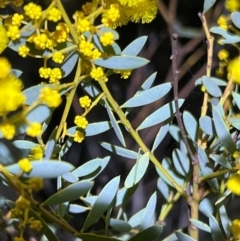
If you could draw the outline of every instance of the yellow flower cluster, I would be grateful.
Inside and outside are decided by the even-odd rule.
[[[50,78],[49,79],[49,83],[58,84],[60,83],[59,80],[62,79],[62,72],[60,68],[56,68],[58,67],[52,69],[50,68],[41,67],[39,70],[40,77],[46,79]]]
[[[5,50],[8,44],[8,38],[7,31],[3,25],[0,25],[0,37],[1,35],[0,42],[0,54]]]
[[[21,171],[25,173],[29,173],[32,169],[32,165],[29,159],[28,158],[24,158],[20,160],[19,159],[18,164],[19,166]]]
[[[238,57],[230,61],[227,67],[228,73],[228,78],[232,80],[234,82],[238,84],[240,84],[240,60]]]
[[[42,131],[42,126],[41,124],[36,122],[32,122],[32,124],[31,122],[26,130],[26,134],[32,137],[35,137],[41,135]]]
[[[239,239],[240,239],[240,219],[235,219],[234,221],[233,219],[231,226],[230,225],[230,230],[233,235]]]
[[[40,232],[43,227],[41,221],[39,220],[31,220],[30,223],[29,228],[34,231],[39,232]]]
[[[24,58],[27,57],[28,54],[30,50],[26,45],[23,45],[19,47],[18,50],[18,54],[22,57]]]
[[[228,18],[226,16],[222,15],[218,18],[217,22],[220,27],[224,29],[228,29]]]
[[[227,50],[223,49],[218,52],[218,56],[220,60],[227,60],[228,56],[229,56],[229,52]]]
[[[86,118],[82,116],[77,115],[74,120],[74,122],[77,126],[78,127],[83,129],[87,129],[86,128],[88,124],[88,122]]]
[[[74,135],[74,141],[80,143],[84,140],[85,137],[83,133],[79,131],[76,131]]]
[[[131,70],[114,70],[114,73],[120,74],[121,76],[121,78],[126,79],[128,79],[131,74]]]
[[[104,33],[100,38],[100,41],[104,47],[105,46],[112,45],[114,41],[114,37],[113,33],[109,32]]]
[[[58,22],[62,18],[60,10],[55,7],[52,8],[48,11],[47,18],[49,21]]]
[[[14,25],[9,25],[8,28],[7,35],[10,39],[14,41],[19,39],[21,37],[19,27]]]
[[[12,17],[12,25],[19,27],[21,26],[21,23],[24,18],[25,17],[21,14],[15,13]]]
[[[11,124],[7,123],[2,123],[4,124],[0,124],[0,130],[2,133],[3,137],[7,139],[8,140],[14,139],[13,138],[15,134],[15,126]]]
[[[38,177],[34,177],[32,178],[31,178],[26,181],[28,185],[29,189],[31,189],[31,190],[36,192],[42,189],[44,184],[43,181],[43,179]]]
[[[79,103],[82,108],[88,108],[89,107],[91,103],[91,99],[87,96],[85,96],[80,98],[79,99]]]
[[[238,0],[226,0],[225,2],[225,6],[228,11],[233,12],[238,11],[240,8],[240,1]]]
[[[96,67],[98,68],[93,68],[91,72],[90,71],[90,75],[93,79],[99,81],[97,80],[102,80],[106,81],[108,80],[104,73],[103,68],[101,67]]]
[[[55,51],[57,52],[54,52],[52,56],[52,60],[56,63],[60,63],[59,64],[63,63],[64,59],[64,55],[59,51]]]
[[[40,94],[40,96],[39,97],[43,104],[45,104],[50,107],[54,108],[58,107],[61,103],[62,100],[60,95],[57,90],[54,90],[48,87],[41,89]]]
[[[69,34],[69,29],[65,23],[60,22],[56,27],[56,29],[52,36],[54,40],[58,43],[62,43],[66,42]]]
[[[30,151],[29,158],[31,158],[33,160],[38,160],[42,159],[44,154],[43,149],[41,146],[38,145],[34,147],[33,148],[32,147]]]
[[[235,174],[231,176],[228,180],[226,184],[226,186],[230,191],[231,189],[231,192],[239,196],[240,196],[240,176],[239,174]]]
[[[29,17],[29,18],[33,20],[37,20],[40,19],[40,18],[42,14],[42,10],[41,6],[36,4],[32,2],[28,3],[27,5],[25,5],[23,9],[24,9],[25,15]]]

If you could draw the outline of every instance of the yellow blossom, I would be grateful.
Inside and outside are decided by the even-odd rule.
[[[130,7],[133,7],[137,6],[141,3],[147,0],[117,0],[119,1],[121,5],[126,6],[126,5]]]
[[[1,68],[0,75],[0,79],[2,79],[7,78],[10,73],[11,69],[11,65],[9,61],[5,58],[4,57],[0,57],[0,70]]]
[[[83,33],[89,31],[90,31],[91,24],[90,23],[88,19],[79,19],[76,24],[76,27],[78,32]]]
[[[226,0],[225,2],[225,6],[228,11],[233,12],[238,11],[240,8],[240,1],[238,0]]]
[[[25,17],[21,14],[15,13],[12,17],[12,25],[14,25],[20,27],[21,26],[21,22],[24,18]]]
[[[31,190],[36,192],[42,189],[43,187],[43,179],[38,177],[32,177],[34,178],[29,178],[31,179],[27,180],[28,185],[29,183],[29,187]]]
[[[233,219],[231,226],[230,225],[230,230],[233,235],[239,239],[240,239],[240,219],[235,219],[234,221]]]
[[[35,46],[37,49],[41,49],[43,50],[47,48],[47,43],[49,38],[48,38],[47,34],[43,33],[42,33],[40,34],[39,34],[33,37],[33,41],[35,45]]]
[[[19,55],[23,57],[23,58],[27,57],[27,53],[28,54],[30,50],[26,45],[23,45],[19,47],[18,50]]]
[[[22,171],[26,173],[29,173],[32,169],[32,165],[28,158],[24,158],[20,160],[19,159],[18,164],[21,170]]]
[[[53,68],[50,73],[50,78],[49,83],[58,84],[60,83],[59,80],[62,79],[62,73],[61,69],[56,67],[57,68]]]
[[[102,67],[96,67],[98,68],[93,68],[91,72],[90,71],[90,76],[95,80],[105,80],[106,82],[107,78],[107,76],[106,78],[103,70]]]
[[[35,136],[41,135],[42,131],[42,125],[40,123],[36,122],[31,122],[33,123],[30,123],[26,131],[26,134],[32,137],[37,137]]]
[[[77,115],[74,120],[74,122],[79,128],[86,129],[86,128],[88,124],[88,122],[85,117]]]
[[[240,84],[240,60],[238,57],[229,62],[227,69],[228,71],[228,78],[235,82],[235,83]]]
[[[114,23],[120,18],[120,12],[118,4],[111,4],[109,9],[105,12],[102,15],[102,23],[107,27],[111,27],[113,24]]]
[[[114,41],[114,37],[113,33],[109,32],[104,33],[100,38],[100,41],[104,47],[105,46],[112,45]]]
[[[218,52],[218,56],[220,60],[226,60],[228,58],[229,54],[229,52],[227,50],[223,49],[222,49]]]
[[[61,15],[61,11],[55,7],[54,7],[50,9],[47,15],[47,19],[50,21],[57,22],[60,20],[62,16]]]
[[[240,196],[240,176],[239,174],[235,174],[231,176],[228,180],[226,184],[226,187],[233,193],[239,196]]]
[[[240,154],[239,151],[235,151],[232,156],[234,156],[232,157],[236,159],[239,158]]]
[[[13,25],[9,25],[8,28],[7,35],[10,39],[14,41],[15,40],[19,39],[20,37],[20,31],[18,27],[18,26]]]
[[[95,48],[95,49],[92,50],[89,56],[91,59],[96,59],[100,58],[102,54],[99,50]]]
[[[84,54],[84,55],[89,57],[89,55],[90,57],[92,53],[92,49],[94,48],[94,45],[92,43],[85,40],[84,37],[82,38],[81,39],[79,46],[79,51]]]
[[[28,4],[23,7],[25,8],[23,8],[26,15],[31,19],[37,20],[40,19],[40,18],[42,14],[42,10],[41,6],[36,4],[32,2],[28,3]]]
[[[128,79],[131,73],[131,70],[114,70],[114,73],[121,74],[121,78],[126,79]]]
[[[31,148],[30,152],[29,157],[30,158],[34,160],[38,160],[42,159],[44,154],[43,149],[41,146],[38,145],[36,146],[32,148]]]
[[[82,4],[82,9],[85,15],[89,15],[93,10],[94,6],[92,2],[86,2],[83,6]]]
[[[88,96],[84,96],[84,97],[79,98],[79,103],[82,108],[86,108],[90,106],[91,102],[91,100]]]
[[[16,200],[15,205],[16,203],[16,208],[17,208],[23,211],[28,208],[30,207],[30,201],[25,198],[21,196]]]
[[[59,92],[48,87],[45,88],[41,89],[40,94],[40,100],[45,104],[50,107],[56,108],[57,107],[60,105],[62,100],[60,94],[58,93]]]
[[[8,37],[7,32],[4,26],[2,25],[0,25],[0,37],[1,35],[0,42],[0,54],[5,50],[8,45]]]
[[[7,123],[3,123],[5,124],[0,124],[0,131],[1,131],[4,138],[8,140],[14,139],[13,138],[15,134],[15,126],[11,124]]]
[[[222,15],[221,14],[217,21],[218,25],[222,28],[224,29],[228,29],[228,18],[226,16]]]
[[[85,137],[83,133],[79,131],[76,131],[74,135],[74,141],[80,143],[84,140],[84,136]]]
[[[57,42],[58,43],[62,43],[66,42],[68,37],[69,31],[69,29],[65,23],[60,22],[56,27],[56,29],[54,33],[53,32],[53,37]]]
[[[40,77],[46,79],[48,79],[50,76],[51,72],[51,68],[49,68],[41,67],[39,70]]]
[[[22,210],[21,210],[17,208],[13,208],[12,210],[11,208],[11,218],[17,218],[21,217],[23,213]]]
[[[58,52],[54,52],[52,56],[52,60],[56,63],[60,63],[59,64],[63,63],[64,59],[64,56],[61,52],[57,51]]]
[[[40,232],[43,226],[42,225],[41,221],[39,220],[31,220],[29,227],[31,230],[38,232]]]

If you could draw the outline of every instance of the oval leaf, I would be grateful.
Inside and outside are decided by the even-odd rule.
[[[45,160],[47,159],[40,161],[31,161],[32,169],[32,171],[28,174],[24,173],[22,177],[29,178],[33,177],[50,178],[57,178],[57,177],[74,169],[74,166],[67,162],[52,160]],[[9,172],[15,175],[19,175],[22,171],[20,169],[18,164],[14,164],[6,167]]]
[[[191,223],[201,230],[205,231],[209,233],[211,232],[211,231],[210,227],[206,224],[198,220],[192,218],[191,220],[190,218]]]
[[[222,233],[217,221],[216,220],[212,215],[209,215],[209,225],[211,229],[211,234],[214,241],[223,241],[225,240]]]
[[[171,83],[166,83],[154,87],[150,89],[143,91],[142,91],[134,96],[122,105],[121,108],[142,106],[149,104],[157,100],[158,100],[164,96],[168,93],[172,86]]]
[[[148,127],[153,126],[162,122],[166,120],[174,115],[176,111],[175,109],[175,105],[174,101],[170,102],[171,103],[166,104],[159,109],[154,112],[147,117],[140,125],[137,129],[138,130],[144,129]],[[183,99],[178,99],[179,109],[182,105],[184,101]]]
[[[136,184],[141,180],[145,173],[147,169],[149,162],[149,153],[147,152],[139,158],[136,163],[132,168],[127,177],[124,183],[124,186],[127,188],[129,188]]]
[[[87,217],[83,226],[82,230],[84,230],[90,226],[96,221],[97,221],[104,212],[108,209],[116,195],[120,181],[120,177],[118,176],[111,180],[102,190],[98,196],[92,208]]]
[[[75,66],[77,61],[79,57],[79,55],[78,51],[74,51],[70,53],[65,60],[61,67],[61,68],[63,71],[64,72],[63,77],[67,77],[72,71]]]
[[[158,132],[154,141],[154,143],[151,151],[153,152],[159,145],[167,134],[169,129],[169,123],[166,124],[161,126],[161,127]]]
[[[119,70],[123,70],[134,69],[139,68],[147,64],[148,64],[149,61],[146,59],[140,57],[130,56],[114,56],[106,59],[102,58],[97,59],[93,61],[95,64],[106,68]]]
[[[185,128],[188,134],[191,139],[191,140],[196,141],[197,137],[198,125],[196,120],[193,115],[189,112],[188,111],[184,111],[183,114],[183,120]]]
[[[179,241],[198,241],[185,234],[179,231],[175,231],[175,233]]]
[[[83,181],[79,181],[79,182],[72,184],[62,189],[54,194],[41,204],[41,205],[45,206],[46,205],[53,205],[60,204],[66,202],[70,202],[75,200],[84,195],[92,188],[93,184],[92,182]]]
[[[146,42],[148,37],[147,36],[144,36],[140,37],[136,39],[132,42],[122,51],[122,55],[130,55],[134,56],[138,55],[140,51],[141,51]]]
[[[213,136],[215,132],[214,129],[212,119],[208,116],[202,116],[204,117],[200,117],[199,122],[199,124],[202,130],[207,134],[211,136]]]
[[[12,145],[19,149],[30,149],[36,146],[37,146],[37,144],[33,142],[24,140],[16,140],[15,142],[14,140],[12,144],[14,144]]]
[[[233,12],[231,15],[232,21],[237,28],[240,28],[240,12]]]
[[[109,224],[112,228],[120,232],[129,232],[132,228],[128,223],[128,222],[121,220],[111,218]]]
[[[220,97],[222,94],[221,90],[213,80],[212,82],[212,79],[206,76],[203,76],[202,78],[202,82],[206,89],[209,94],[215,97]]]
[[[204,14],[215,4],[216,0],[206,0],[204,1],[203,14]]]

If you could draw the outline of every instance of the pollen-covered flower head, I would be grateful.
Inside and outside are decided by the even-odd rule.
[[[230,79],[234,82],[238,84],[240,84],[240,58],[238,57],[229,62],[227,69],[228,71],[228,75],[229,79]]]
[[[0,25],[0,37],[1,35],[0,42],[0,54],[5,50],[8,44],[8,40],[7,31],[3,25]]]

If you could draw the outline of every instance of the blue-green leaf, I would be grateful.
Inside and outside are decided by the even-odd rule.
[[[118,205],[123,205],[134,193],[136,190],[138,186],[138,184],[135,185],[130,188],[128,188],[124,187],[119,190],[118,191],[116,197],[116,202],[115,207],[120,206]]]
[[[37,122],[42,123],[51,115],[51,111],[50,108],[45,105],[38,105],[27,114],[26,119],[30,122]]]
[[[141,225],[143,219],[143,215],[145,212],[145,208],[142,209],[133,215],[128,221],[128,223],[133,227],[131,228],[135,228],[139,226],[140,226],[140,223]]]
[[[240,42],[240,37],[237,35],[229,33],[228,31],[220,27],[212,27],[210,30],[210,32],[221,35],[221,36],[225,38],[226,39],[220,39],[219,42],[223,44],[231,44]]]
[[[143,218],[141,223],[140,226],[140,231],[144,230],[148,228],[154,224],[155,222],[155,211],[157,200],[157,196],[155,191],[151,196],[146,206],[145,210],[143,214]]]
[[[209,233],[211,232],[211,230],[209,226],[201,221],[191,218],[190,221],[191,223],[201,230],[205,231]]]
[[[236,116],[237,117],[228,117],[227,119],[230,124],[237,129],[240,130],[240,117]]]
[[[122,51],[122,55],[130,55],[135,56],[139,54],[146,42],[148,37],[147,36],[144,36],[140,37],[136,39],[132,42]]]
[[[49,205],[53,205],[60,204],[66,202],[70,202],[75,200],[84,195],[92,188],[93,184],[92,182],[83,181],[79,181],[79,182],[72,184],[58,191],[51,196],[45,201],[40,205],[44,205],[43,206]]]
[[[140,232],[134,236],[130,239],[127,241],[155,241],[159,236],[162,233],[163,227],[158,225],[153,225],[155,226],[152,226]]]
[[[159,190],[167,202],[169,199],[170,191],[170,187],[166,182],[165,183],[161,177],[159,177],[157,183],[158,190]]]
[[[129,224],[128,222],[121,220],[111,218],[109,224],[112,228],[120,232],[129,232],[132,228]]]
[[[185,128],[188,134],[192,141],[196,141],[197,138],[198,126],[197,122],[193,115],[189,112],[188,111],[184,111],[183,114],[183,120]]]
[[[202,78],[202,82],[206,89],[209,94],[215,97],[220,97],[222,94],[221,90],[213,80],[212,82],[212,79],[206,76],[203,76]]]
[[[228,189],[222,194],[221,195],[215,203],[215,205],[218,205],[219,204],[229,196],[232,192]]]
[[[137,160],[135,165],[134,165],[126,178],[125,183],[124,181],[124,186],[127,188],[129,188],[133,186],[139,182],[141,180],[145,173],[147,169],[149,162],[149,153],[147,152],[138,159],[140,160]]]
[[[210,199],[209,198],[205,198],[200,202],[199,206],[199,210],[206,216],[209,217],[209,215],[213,214],[214,210],[214,205]]]
[[[46,144],[45,148],[44,157],[47,159],[49,159],[51,156],[53,152],[56,142],[55,138],[56,136],[57,130],[58,132],[58,127],[56,127],[52,132]]]
[[[16,140],[12,142],[13,146],[14,146],[19,149],[30,149],[38,145],[38,144],[35,143],[30,141],[22,140]]]
[[[203,14],[204,14],[215,4],[216,0],[206,0],[204,1]]]
[[[221,205],[220,209],[219,207],[219,212],[222,226],[224,230],[227,237],[228,238],[232,237],[231,236],[231,233],[229,228],[231,224],[231,222],[227,214],[227,213],[226,209],[224,205]]]
[[[236,93],[237,92],[232,92],[232,94],[233,98],[236,103],[236,106],[237,104],[239,111],[240,109],[240,94]]]
[[[146,90],[150,88],[152,85],[157,75],[157,72],[154,72],[153,74],[148,77],[146,81],[142,84],[140,92],[142,90]]]
[[[138,155],[139,154],[135,152],[115,145],[110,144],[105,142],[101,142],[100,145],[106,149],[120,156],[121,156],[131,159],[137,159]]]
[[[175,233],[179,241],[196,241],[196,240],[185,234],[179,231],[175,231]]]
[[[235,143],[234,143],[226,125],[223,120],[223,119],[215,107],[213,106],[212,108],[213,120],[216,131],[219,138],[225,148],[232,154],[236,151],[236,147]]]
[[[178,238],[177,238],[175,233],[173,233],[167,237],[163,240],[161,241],[178,241]]]
[[[228,160],[221,155],[214,154],[210,154],[210,155],[209,157],[222,166],[228,169],[231,169],[232,167]]]
[[[15,69],[11,69],[11,73],[16,77],[19,78],[22,74],[23,72],[21,70]]]
[[[176,111],[175,109],[175,105],[174,101],[170,102],[171,103],[166,104],[159,109],[154,112],[147,117],[140,125],[137,129],[138,130],[145,129],[145,128],[153,126],[162,122],[166,120],[174,115]],[[183,99],[178,99],[179,109],[182,105],[184,101]]]
[[[63,173],[62,177],[64,180],[70,183],[75,183],[79,180],[77,176],[76,176],[70,172],[68,172],[64,174]]]
[[[186,25],[181,24],[181,22],[176,19],[173,24],[173,28],[174,32],[178,34],[179,37],[186,38],[191,38],[189,39],[195,38],[201,35],[201,30],[200,28],[190,27],[186,27]]]
[[[87,207],[82,206],[77,204],[70,204],[69,207],[68,211],[71,213],[77,214],[85,212],[90,209]]]
[[[80,241],[119,241],[119,239],[112,238],[107,236],[100,235],[89,233],[82,233],[78,235],[75,236],[78,237],[82,240]]]
[[[232,21],[237,28],[240,28],[240,12],[233,12],[231,15],[231,17]]]
[[[97,88],[90,82],[90,78],[88,78],[82,82],[81,81],[81,85],[86,92],[92,97],[95,98],[101,94],[100,90]]]
[[[173,137],[175,141],[180,142],[181,138],[181,135],[179,127],[177,125],[171,124],[169,128],[169,132],[172,137]]]
[[[106,68],[112,69],[123,70],[134,69],[139,68],[145,65],[149,62],[148,60],[140,57],[130,56],[114,56],[106,59],[102,58],[97,59],[93,61],[95,64]]]
[[[211,215],[209,215],[209,225],[211,229],[211,234],[214,241],[223,241],[225,240],[223,236],[222,232],[218,224],[218,223],[215,218]]]
[[[44,160],[40,161],[31,161],[32,169],[32,171],[28,174],[24,173],[23,176],[23,177],[28,178],[34,177],[49,178],[55,178],[74,169],[74,166],[67,162],[51,160]],[[14,164],[6,167],[9,172],[15,175],[17,175],[21,173],[22,172],[20,169],[18,164]]]
[[[172,87],[171,83],[164,83],[166,84],[161,84],[156,86],[152,88],[138,93],[131,98],[122,105],[121,108],[142,106],[149,104],[157,100],[158,100],[167,94]]]
[[[179,149],[174,149],[172,153],[172,158],[175,168],[180,175],[184,176],[188,175],[189,167],[190,165],[189,160],[186,159],[183,155]]]
[[[154,141],[154,143],[151,151],[154,152],[154,151],[159,145],[162,141],[168,132],[169,128],[169,123],[165,123],[167,124],[162,125],[159,130]]]
[[[203,175],[207,175],[212,173],[213,172],[213,168],[211,168],[210,163],[208,159],[208,157],[204,150],[203,150],[201,146],[197,148],[198,152],[198,157],[200,168],[201,171]],[[219,186],[216,178],[211,178],[213,179],[208,179],[207,181],[212,188],[216,191],[218,191]]]
[[[211,136],[213,136],[215,132],[212,120],[209,116],[202,116],[204,117],[200,117],[199,122],[199,124],[202,130],[207,134]]]
[[[79,55],[78,51],[75,50],[71,52],[67,57],[61,67],[61,68],[64,72],[63,77],[67,77],[72,71],[76,64],[79,57]]]
[[[72,174],[76,175],[78,177],[82,177],[88,175],[93,172],[101,166],[102,159],[101,158],[98,158],[94,159],[85,163],[73,171],[72,170]]]
[[[116,195],[120,181],[120,177],[118,176],[111,180],[102,190],[98,196],[92,208],[87,217],[83,226],[82,230],[84,230],[89,227],[96,221],[100,218],[100,217],[109,207],[112,203]]]
[[[8,47],[13,50],[17,52],[18,52],[18,48],[23,45],[26,45],[26,42],[28,38],[24,37],[22,37],[18,40],[12,41],[9,42]]]
[[[106,99],[104,98],[105,103],[108,114],[112,125],[116,135],[118,139],[124,147],[126,146],[124,138],[121,130],[110,107]]]

